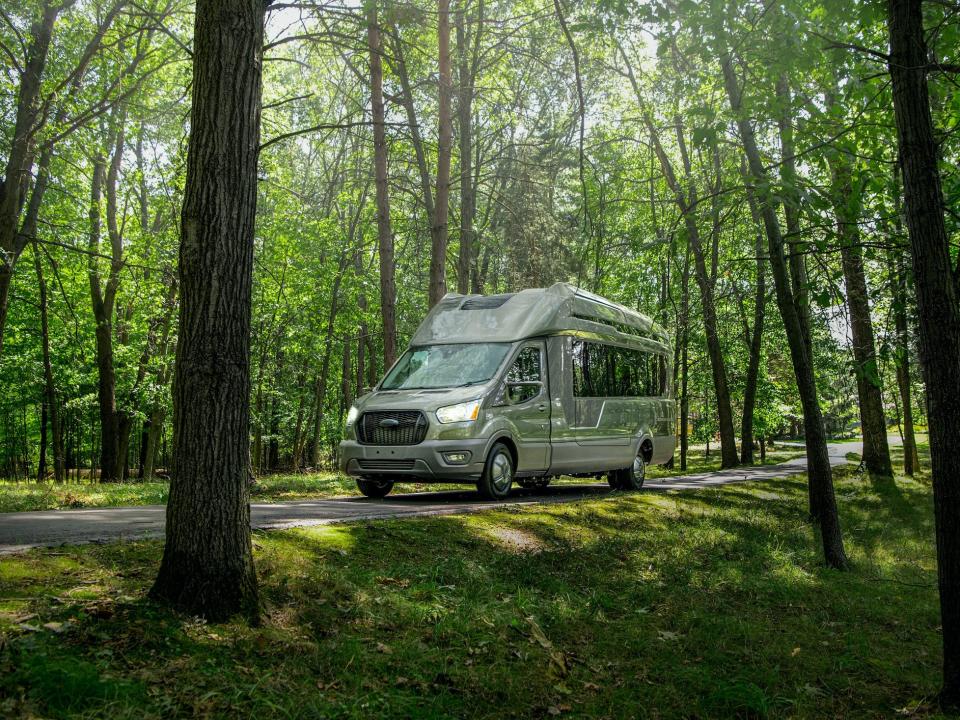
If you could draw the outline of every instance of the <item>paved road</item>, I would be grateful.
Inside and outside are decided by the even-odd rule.
[[[0,513],[0,555],[20,552],[31,548],[83,543],[97,543],[163,536],[166,506],[146,506],[8,513]],[[251,504],[252,526],[257,529],[276,529],[362,520],[474,512],[501,506],[505,504],[483,500],[474,491],[442,491],[389,496],[381,501],[357,497],[273,503]],[[798,458],[776,465],[688,475],[664,480],[648,480],[643,491],[689,490],[738,482],[768,479],[803,473],[806,468],[806,458]],[[506,504],[516,504],[570,502],[611,493],[606,483],[551,486],[539,491],[515,490]],[[833,465],[846,464],[846,453],[860,451],[860,442],[830,444],[830,458]]]

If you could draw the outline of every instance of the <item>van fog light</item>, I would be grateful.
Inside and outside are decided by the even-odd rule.
[[[462,451],[460,452],[446,452],[442,454],[444,459],[448,464],[455,465],[463,465],[470,461],[471,453],[467,451]]]

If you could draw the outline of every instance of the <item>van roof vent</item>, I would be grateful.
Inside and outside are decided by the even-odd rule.
[[[471,297],[464,301],[460,308],[462,310],[481,310],[498,308],[505,304],[509,299],[513,297],[514,293],[485,296],[477,296]]]

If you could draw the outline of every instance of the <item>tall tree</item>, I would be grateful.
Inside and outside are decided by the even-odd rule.
[[[388,149],[386,140],[383,89],[383,68],[381,56],[383,49],[377,11],[377,1],[373,0],[368,10],[367,25],[367,34],[369,54],[372,122],[373,126],[376,211],[380,277],[380,304],[383,327],[383,350],[385,367],[391,366],[396,358],[396,293],[394,244],[390,219],[390,206],[388,178]]]
[[[446,259],[448,240],[448,227],[450,176],[452,145],[452,118],[451,114],[452,80],[450,44],[450,0],[438,0],[438,21],[439,121],[438,153],[434,216],[432,220],[432,239],[429,292],[429,303],[432,308],[446,293]]]
[[[748,163],[750,178],[758,201],[766,235],[778,306],[785,328],[804,415],[804,427],[812,519],[819,525],[825,559],[828,565],[840,569],[847,567],[847,562],[838,515],[824,427],[812,359],[807,346],[791,287],[784,251],[784,242],[771,191],[771,183],[762,159],[753,127],[743,108],[743,95],[734,68],[734,56],[725,47],[720,58],[725,88]]]
[[[943,684],[940,695],[941,703],[951,709],[960,709],[960,287],[960,278],[954,275],[944,217],[942,188],[938,162],[938,148],[931,111],[927,75],[933,69],[928,51],[923,24],[923,4],[921,0],[887,0],[890,50],[888,66],[892,82],[900,161],[902,169],[906,220],[911,243],[913,271],[919,318],[919,331],[926,389],[935,518],[943,648]]]
[[[265,5],[264,0],[198,0],[195,11],[191,118],[179,259],[180,312],[174,388],[174,472],[167,509],[166,540],[161,566],[150,596],[212,620],[222,620],[240,611],[253,620],[259,615],[258,589],[252,554],[249,501],[250,467],[249,428],[251,295],[261,107],[261,83]]]

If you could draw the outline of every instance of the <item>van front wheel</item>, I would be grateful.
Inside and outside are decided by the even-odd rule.
[[[626,490],[640,490],[643,486],[645,479],[646,464],[644,456],[643,450],[640,450],[634,460],[630,467],[615,471],[609,475],[608,480],[611,487],[615,489]]]
[[[388,480],[381,480],[366,478],[358,478],[356,481],[359,491],[366,497],[379,499],[384,497],[392,490],[394,483]]]
[[[488,456],[482,476],[477,485],[478,490],[483,497],[494,500],[502,500],[508,497],[515,473],[513,457],[507,446],[501,443],[496,443]]]

